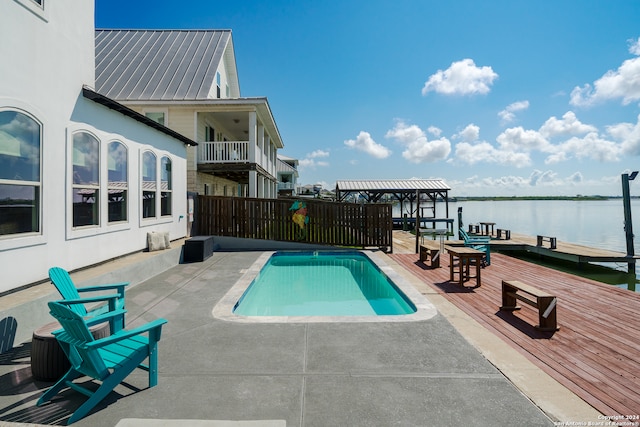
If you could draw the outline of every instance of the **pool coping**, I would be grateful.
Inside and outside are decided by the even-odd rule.
[[[418,291],[409,281],[406,277],[400,274],[388,263],[386,258],[378,251],[357,250],[371,259],[377,266],[411,301],[416,308],[416,312],[410,314],[373,316],[243,316],[233,313],[234,306],[269,259],[276,251],[265,252],[246,270],[242,276],[220,300],[213,308],[212,313],[214,318],[225,321],[245,323],[364,323],[407,322],[424,321],[432,318],[437,314],[437,310],[427,297]]]

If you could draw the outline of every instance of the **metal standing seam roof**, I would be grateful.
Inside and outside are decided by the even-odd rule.
[[[407,180],[340,180],[336,182],[336,188],[340,191],[409,191],[413,190],[430,191],[440,191],[451,190],[444,180],[438,179],[427,179],[423,180],[415,179]]]
[[[96,90],[111,99],[124,100],[184,100],[207,99],[211,88],[215,83],[216,72],[231,38],[231,30],[95,30],[95,44]]]

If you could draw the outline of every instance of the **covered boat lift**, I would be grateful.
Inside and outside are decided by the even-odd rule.
[[[420,235],[426,232],[435,231],[437,223],[444,222],[448,233],[450,226],[453,234],[453,218],[449,218],[449,205],[448,193],[451,189],[442,179],[409,179],[405,180],[340,180],[336,182],[336,200],[340,202],[353,198],[353,201],[363,200],[368,203],[379,203],[389,197],[400,202],[401,212],[404,212],[404,203],[409,202],[412,223],[415,218],[416,230],[416,253],[418,252]],[[445,213],[444,217],[439,216],[435,205],[438,200],[445,202]],[[421,225],[431,223],[432,227],[421,227]],[[421,201],[428,205],[420,207]],[[424,213],[425,209],[428,213]]]

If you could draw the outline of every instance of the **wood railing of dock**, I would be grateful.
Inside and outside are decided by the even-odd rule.
[[[392,204],[361,204],[334,202],[303,198],[289,198],[267,199],[212,196],[198,196],[197,221],[198,235],[208,235],[309,243],[332,246],[366,248],[371,247],[382,248],[392,252]]]

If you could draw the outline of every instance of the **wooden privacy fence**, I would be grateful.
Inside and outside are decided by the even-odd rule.
[[[374,247],[392,250],[392,204],[358,204],[322,201],[313,199],[295,198],[264,199],[209,196],[198,195],[197,222],[198,234],[284,241],[289,241],[349,247]]]

